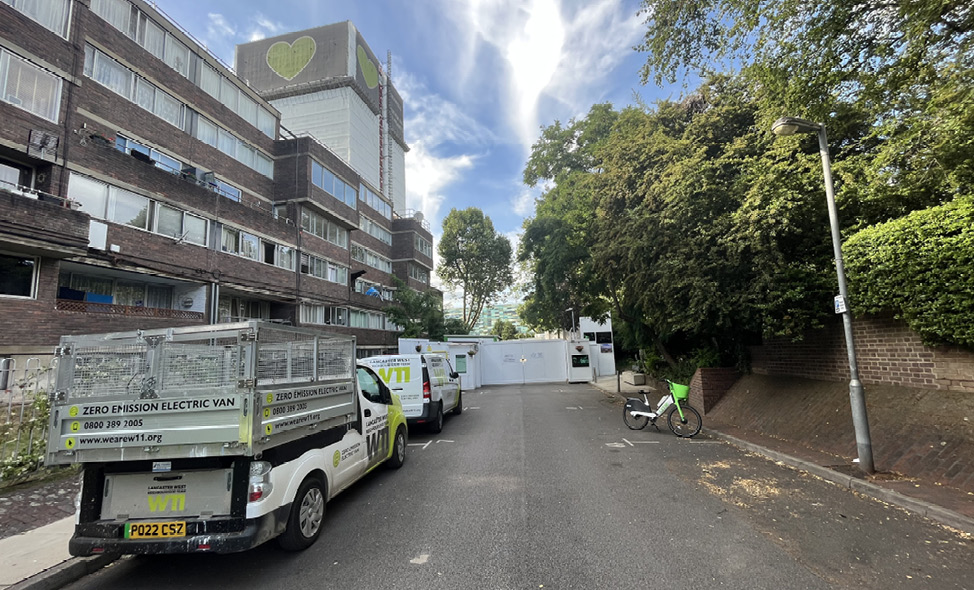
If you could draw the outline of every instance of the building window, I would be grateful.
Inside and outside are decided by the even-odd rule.
[[[0,296],[31,298],[35,296],[37,279],[38,259],[28,256],[0,252]]]
[[[71,0],[0,0],[51,31],[66,39],[68,34]]]
[[[131,8],[131,4],[125,0],[92,0],[90,7],[93,12],[111,24],[117,29],[127,34],[130,30]]]
[[[363,184],[360,186],[359,197],[361,201],[379,213],[384,217],[388,219],[392,219],[392,207],[377,194]]]
[[[347,267],[317,257],[306,253],[302,253],[300,272],[312,276],[331,282],[346,285],[348,281],[348,271]]]
[[[415,247],[417,251],[428,257],[432,258],[432,244],[428,241],[421,237],[416,234],[414,241]]]
[[[221,248],[223,252],[234,254],[239,253],[239,241],[240,233],[237,229],[224,226],[222,230]]]
[[[241,190],[221,180],[217,179],[214,182],[216,187],[216,191],[233,201],[240,202],[242,194]]]
[[[428,272],[424,268],[410,263],[408,269],[408,273],[410,277],[424,284],[428,284],[429,278]]]
[[[109,209],[108,220],[142,229],[147,229],[149,217],[149,199],[145,197],[114,186],[109,201]]]
[[[380,330],[386,329],[385,314],[377,312],[371,312],[352,309],[349,313],[349,323],[350,327]]]
[[[58,122],[62,82],[60,78],[43,70],[10,52],[3,50],[0,53],[0,97],[6,102],[52,122]]]
[[[316,161],[312,159],[312,183],[325,191],[329,194],[352,208],[356,208],[356,193],[355,189],[343,181],[328,169]]]
[[[302,324],[336,325],[343,326],[347,326],[348,309],[343,307],[335,307],[316,304],[302,303],[300,307],[299,316]]]
[[[392,262],[381,256],[369,249],[357,244],[353,243],[350,248],[351,258],[386,273],[392,273]]]
[[[392,233],[365,216],[360,216],[360,229],[388,245],[392,245]]]
[[[189,76],[189,61],[190,51],[185,45],[176,39],[171,34],[167,34],[165,43],[164,60],[168,65],[185,77]]]
[[[200,245],[206,245],[207,231],[207,220],[201,217],[180,210],[164,204],[159,203],[156,208],[155,233],[175,238],[179,240]]]
[[[349,232],[344,228],[313,211],[306,208],[302,208],[301,213],[301,228],[305,231],[338,246],[347,249]]]
[[[201,58],[196,60],[200,67],[197,82],[195,72],[190,70],[196,53],[157,24],[143,12],[126,0],[91,0],[91,10],[148,51],[227,106],[270,138],[275,139],[276,119],[268,110],[245,97],[245,93],[228,78],[223,76]],[[54,3],[69,5],[71,0],[0,0],[9,4],[13,2],[45,6]]]
[[[101,276],[67,272],[61,272],[58,281],[58,298],[135,307],[162,309],[173,309],[173,286],[112,278]]]
[[[187,106],[166,92],[140,77],[127,68],[90,45],[86,45],[85,74],[143,108],[182,130],[189,130],[192,110]],[[195,137],[239,161],[261,174],[273,179],[273,164],[272,160],[225,129],[202,117],[197,117]],[[60,79],[57,79],[60,93]]]
[[[133,72],[105,54],[86,45],[86,72],[96,81],[113,91],[130,100],[132,96],[132,88],[134,76]],[[89,53],[91,66],[89,69]]]
[[[207,219],[117,187],[71,172],[67,196],[81,204],[81,210],[98,219],[104,219],[175,238],[181,241],[203,246],[207,245],[208,227],[209,223]]]

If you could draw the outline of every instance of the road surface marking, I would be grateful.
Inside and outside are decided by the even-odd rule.
[[[633,446],[636,444],[658,444],[661,442],[656,440],[644,441],[630,441],[626,439],[623,439],[623,441],[631,446]]]
[[[428,441],[425,443],[408,443],[408,446],[412,446],[417,447],[415,446],[422,447],[424,451],[432,442],[433,441]]]

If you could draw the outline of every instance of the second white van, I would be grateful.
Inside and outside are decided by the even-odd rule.
[[[445,412],[451,412],[458,416],[462,411],[462,393],[459,375],[452,367],[445,356],[434,354],[405,354],[401,355],[382,355],[359,359],[361,363],[374,369],[380,377],[399,398],[402,404],[404,414],[410,426],[422,425],[427,427],[436,434],[442,430]]]

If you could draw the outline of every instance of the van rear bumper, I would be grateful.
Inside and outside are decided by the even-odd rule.
[[[418,416],[406,417],[407,423],[410,426],[427,423],[431,421],[433,417],[431,408],[433,408],[435,404],[431,402],[427,402],[422,404],[422,413]]]
[[[286,526],[290,509],[290,503],[260,517],[252,519],[228,517],[207,519],[186,520],[188,534],[184,537],[163,539],[124,539],[124,524],[116,521],[102,521],[76,525],[74,534],[69,542],[69,553],[74,556],[88,556],[96,554],[129,554],[230,553],[244,551],[257,546],[281,534]]]

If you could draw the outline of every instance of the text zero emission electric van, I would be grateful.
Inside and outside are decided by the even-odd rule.
[[[462,394],[459,374],[454,371],[447,358],[436,354],[405,354],[403,355],[383,355],[360,359],[361,363],[374,369],[380,377],[400,399],[407,422],[411,425],[424,424],[437,433],[441,431],[445,412],[452,411],[455,416],[462,412]]]

